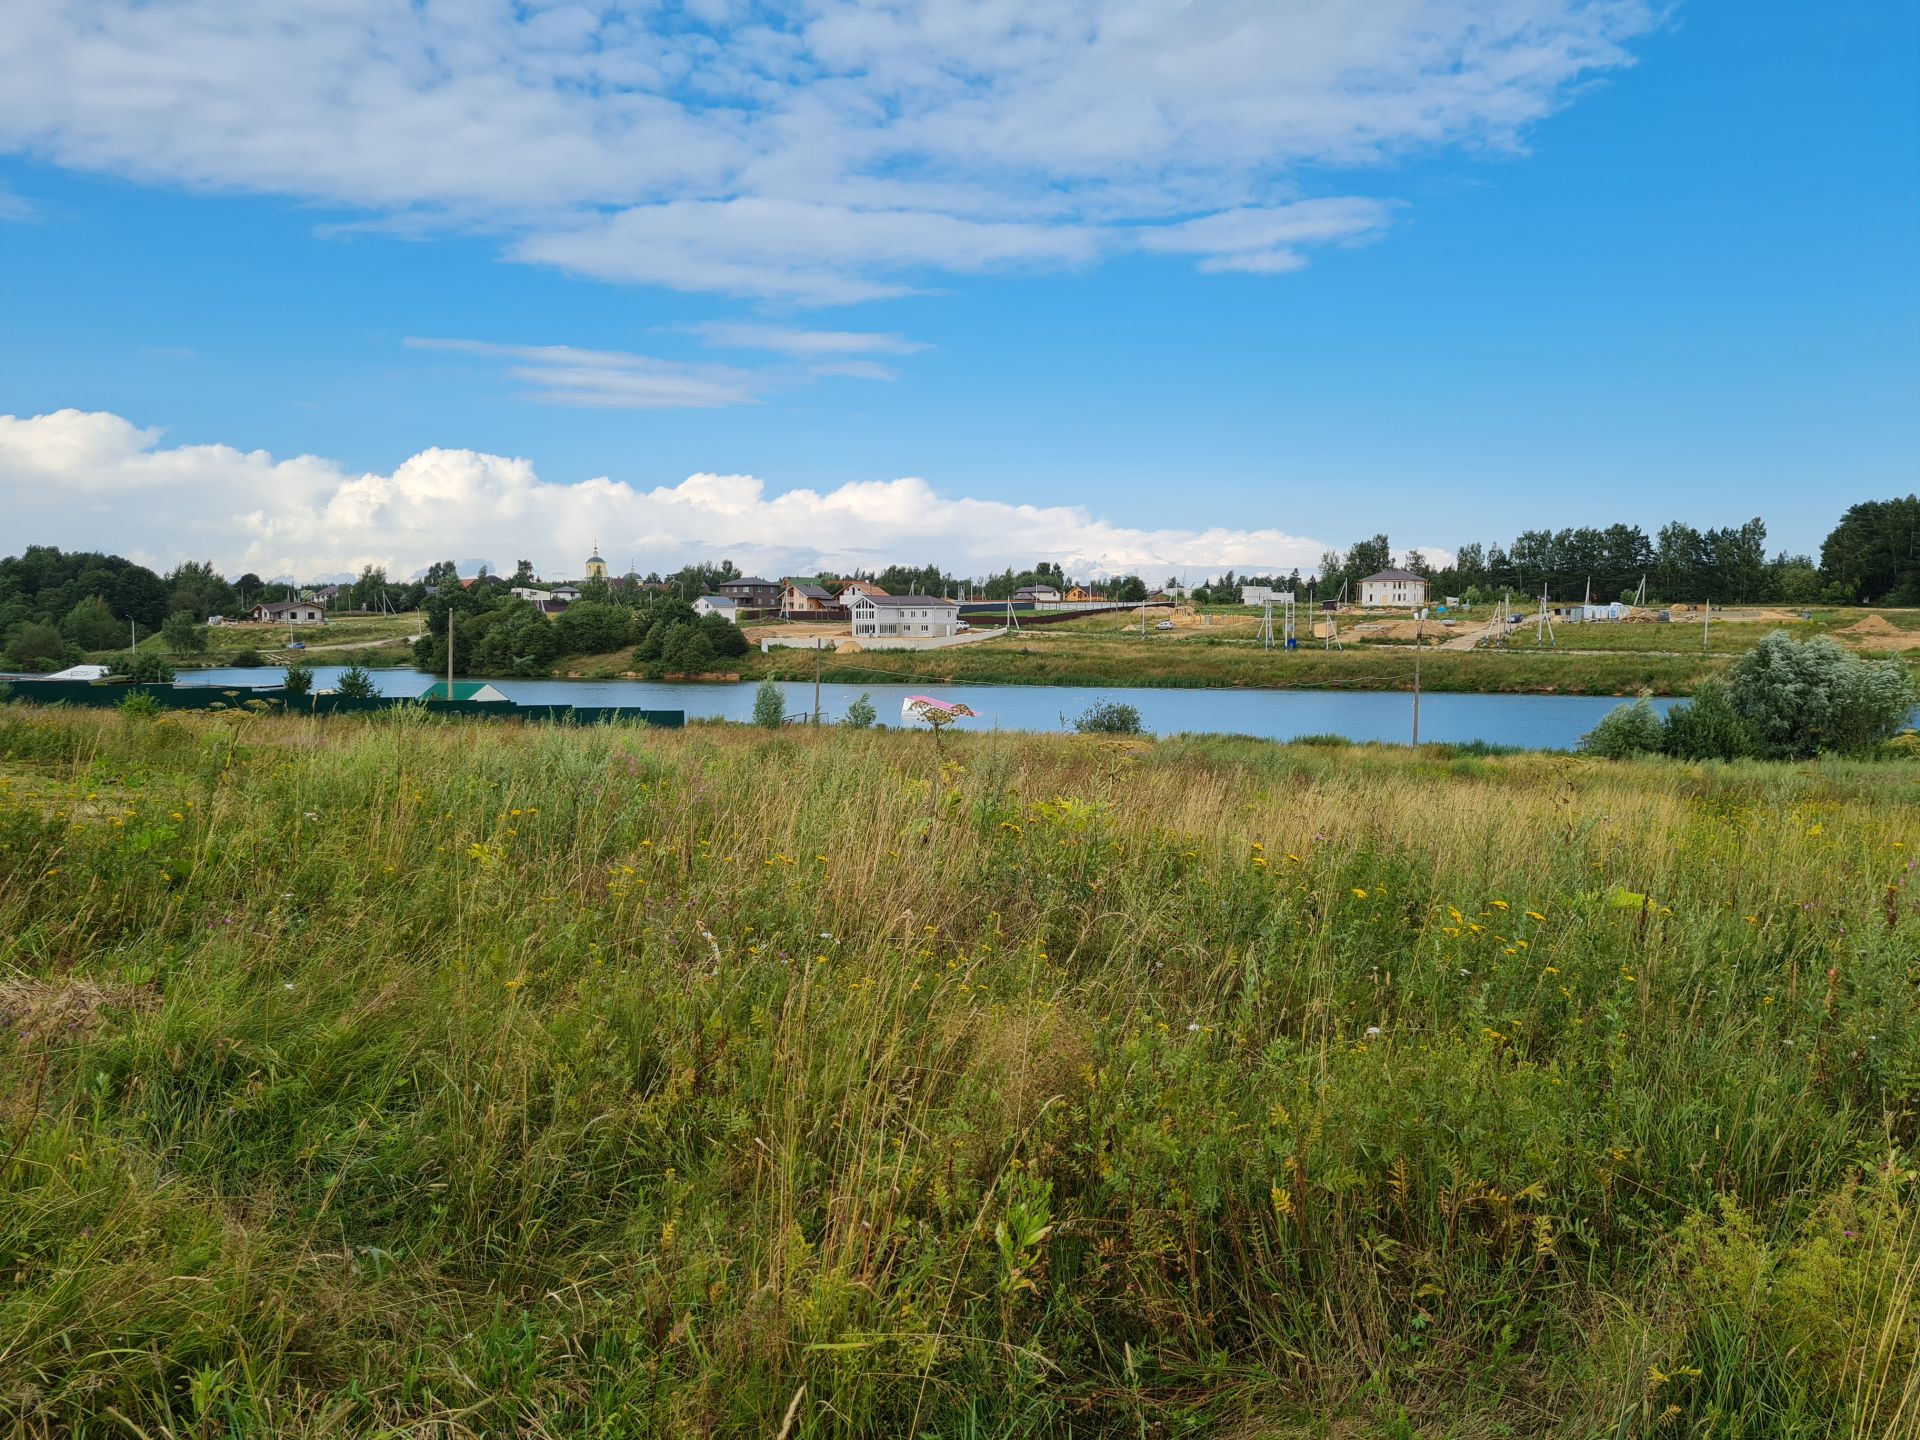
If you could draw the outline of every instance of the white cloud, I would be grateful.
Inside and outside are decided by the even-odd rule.
[[[506,236],[510,255],[592,276],[826,304],[897,294],[957,272],[1079,264],[1134,245],[1198,256],[1202,268],[1275,271],[1299,266],[1310,247],[1377,232],[1385,216],[1243,244],[1248,217],[1286,213],[1304,201],[1302,176],[1373,166],[1437,146],[1510,151],[1585,78],[1631,62],[1627,46],[1659,21],[1656,0],[781,0],[589,8],[563,0],[280,0],[261,6],[214,0],[10,0],[0,35],[0,149],[153,183],[268,193],[340,206],[371,220],[481,228]]]
[[[820,359],[803,365],[770,366],[752,370],[722,365],[688,363],[617,351],[588,350],[564,345],[515,345],[469,339],[408,337],[403,343],[411,349],[461,354],[504,363],[505,374],[526,387],[526,397],[536,403],[581,408],[656,409],[707,409],[757,403],[769,393],[829,377],[889,381],[898,378],[893,370],[867,358]],[[850,343],[863,339],[876,342],[867,348],[885,351],[897,337],[767,330],[757,348],[850,357],[860,353]],[[715,327],[758,332],[766,327]],[[831,347],[836,340],[846,342],[838,351]],[[897,349],[917,348],[899,341]]]
[[[530,461],[459,449],[426,449],[387,474],[353,474],[327,458],[303,456],[283,460],[222,445],[163,445],[159,430],[142,428],[117,415],[67,410],[26,418],[0,416],[0,507],[19,540],[113,551],[162,567],[186,558],[210,558],[229,573],[320,575],[381,563],[393,574],[410,574],[436,559],[475,555],[530,559],[562,574],[597,543],[615,565],[667,570],[691,560],[726,558],[771,574],[932,559],[960,573],[983,574],[1048,558],[1076,573],[1204,574],[1228,566],[1244,573],[1313,567],[1326,545],[1272,528],[1131,528],[1075,505],[1028,505],[943,495],[921,478],[849,482],[829,490],[797,489],[775,495],[758,477],[704,474],[649,488],[603,477],[562,484],[542,480]]]
[[[39,209],[32,201],[14,191],[5,182],[0,182],[0,222],[29,222],[39,218]]]
[[[1202,270],[1283,273],[1305,265],[1302,247],[1330,243],[1358,243],[1377,237],[1388,223],[1393,207],[1384,201],[1350,198],[1300,201],[1286,205],[1232,209],[1175,224],[1141,230],[1140,243],[1146,250],[1202,255]]]
[[[720,366],[697,366],[622,352],[595,351],[560,345],[537,346],[500,344],[475,340],[408,337],[404,342],[409,348],[459,353],[508,362],[507,374],[528,387],[528,397],[538,403],[589,408],[663,409],[672,408],[715,408],[757,402],[760,377],[746,371]]]
[[[897,334],[799,329],[756,323],[714,321],[696,323],[683,328],[701,337],[706,344],[715,348],[763,350],[801,358],[826,358],[882,354],[899,355],[915,353],[930,347]]]

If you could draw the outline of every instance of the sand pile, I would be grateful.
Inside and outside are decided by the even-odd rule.
[[[840,654],[852,654],[862,652],[862,647],[857,641],[850,639],[843,639],[836,644],[835,651]]]
[[[1408,620],[1396,621],[1370,622],[1353,626],[1351,633],[1369,637],[1411,643],[1423,636],[1429,640],[1442,640],[1456,637],[1461,631],[1434,621],[1421,622]]]
[[[1853,624],[1842,629],[1839,633],[1849,635],[1872,636],[1902,636],[1903,632],[1879,614],[1872,614]]]
[[[1777,624],[1796,623],[1800,621],[1800,616],[1796,613],[1792,613],[1776,609],[1762,609],[1749,612],[1740,612],[1728,617],[1756,623]]]
[[[1871,652],[1897,652],[1920,649],[1920,632],[1898,632],[1891,635],[1876,634],[1860,637],[1856,648]]]

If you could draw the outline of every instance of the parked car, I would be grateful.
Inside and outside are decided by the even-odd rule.
[[[1163,619],[1156,623],[1156,629],[1162,631],[1171,631],[1176,628],[1173,621],[1167,619]]]
[[[285,648],[289,650],[304,650],[306,646],[305,642],[299,641],[289,641]]]

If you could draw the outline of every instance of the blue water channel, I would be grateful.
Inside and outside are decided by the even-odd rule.
[[[911,685],[820,685],[822,717],[835,722],[862,693],[869,695],[883,724],[899,723],[901,699],[917,693],[967,704],[979,718],[960,722],[963,728],[1053,732],[1070,729],[1072,719],[1098,700],[1123,701],[1138,708],[1146,729],[1153,734],[1204,733],[1237,734],[1280,740],[1332,732],[1356,741],[1407,742],[1411,737],[1413,710],[1410,692],[1035,686],[919,682]],[[1427,693],[1420,700],[1420,736],[1423,741],[1483,742],[1532,748],[1570,748],[1621,700],[1607,697]],[[502,679],[490,682],[511,699],[524,703],[628,706],[684,710],[689,719],[750,720],[756,683],[678,683],[631,680]],[[229,687],[276,686],[284,672],[268,667],[183,672],[179,683]],[[371,671],[381,694],[415,696],[432,684],[432,677],[409,669]],[[798,682],[781,684],[790,714],[812,713],[814,686]],[[343,667],[315,666],[316,689],[332,688]],[[1661,711],[1674,702],[1654,700]]]

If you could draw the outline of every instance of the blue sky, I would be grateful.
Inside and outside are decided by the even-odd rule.
[[[1282,567],[1385,528],[1397,544],[1447,549],[1541,525],[1767,520],[1775,545],[1812,551],[1846,504],[1914,489],[1920,455],[1920,23],[1906,3],[1589,5],[1526,0],[1361,6],[1369,25],[1312,16],[1235,74],[1236,31],[1161,69],[1086,40],[1105,0],[1036,0],[1020,32],[950,34],[954,5],[791,5],[771,34],[721,0],[682,5],[625,33],[627,71],[595,70],[583,110],[573,64],[620,48],[555,11],[552,64],[517,64],[524,28],[478,37],[418,20],[425,69],[370,79],[362,42],[391,21],[379,0],[301,0],[286,11],[304,46],[263,31],[207,56],[208,0],[125,7],[121,54],[70,30],[56,0],[27,0],[11,48],[1,36],[0,263],[2,551],[36,540],[318,573],[468,554],[562,571],[586,542],[645,569],[721,551],[766,569],[932,559],[975,572],[1052,557],[1082,568]],[[338,83],[304,101],[270,78],[315,51]],[[1208,27],[1170,5],[1158,49]],[[1167,91],[1102,108],[1143,73]],[[547,143],[576,121],[618,143]]]

